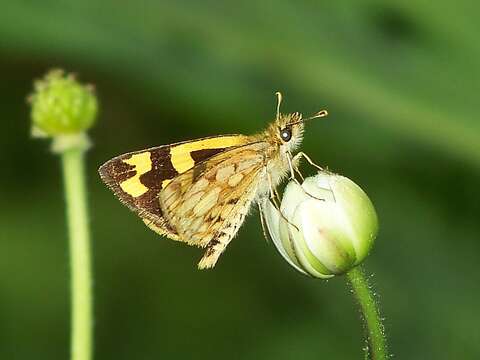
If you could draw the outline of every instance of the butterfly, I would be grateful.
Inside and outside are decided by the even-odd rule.
[[[276,187],[289,173],[292,177],[302,156],[311,161],[302,151],[293,156],[293,152],[298,149],[302,141],[305,121],[326,116],[328,111],[323,110],[304,120],[299,112],[287,114],[280,113],[282,95],[277,91],[277,109],[275,118],[263,132],[248,136],[239,134],[214,136],[149,148],[120,155],[108,161],[99,168],[101,178],[120,200],[125,205],[137,214],[150,229],[173,240],[204,248],[205,252],[197,266],[201,269],[214,267],[219,257],[237,233],[254,203],[260,204],[266,199],[276,199]]]

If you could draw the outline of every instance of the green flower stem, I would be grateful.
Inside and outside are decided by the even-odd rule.
[[[74,146],[61,152],[67,211],[70,245],[71,279],[71,360],[90,360],[92,356],[92,293],[91,274],[90,241],[86,195],[84,153],[87,146]]]
[[[347,274],[347,277],[351,286],[353,294],[359,304],[366,331],[366,340],[365,359],[382,360],[389,359],[386,340],[384,329],[376,301],[370,285],[363,271],[358,267],[351,269]]]

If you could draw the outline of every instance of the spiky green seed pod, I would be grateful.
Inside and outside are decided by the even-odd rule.
[[[92,86],[80,84],[72,74],[66,74],[61,70],[52,70],[42,79],[35,82],[33,94],[29,98],[31,105],[32,129],[33,136],[53,137],[58,136],[79,134],[90,128],[94,124],[98,110],[98,103]]]

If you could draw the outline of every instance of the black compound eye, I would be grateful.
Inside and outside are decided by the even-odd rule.
[[[280,130],[280,134],[281,138],[284,142],[288,142],[291,138],[292,137],[292,133],[290,128],[285,128]]]

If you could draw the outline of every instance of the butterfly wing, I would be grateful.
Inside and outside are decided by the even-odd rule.
[[[108,161],[99,168],[99,173],[102,179],[121,201],[125,205],[131,210],[137,213],[148,226],[161,235],[165,235],[174,240],[180,240],[176,231],[165,219],[158,200],[159,194],[172,179],[202,163],[214,156],[248,143],[248,137],[241,135],[226,135],[205,138],[146,149],[121,155]]]
[[[175,229],[178,239],[189,244],[208,248],[199,264],[199,268],[210,268],[214,266],[218,258],[235,235],[243,222],[257,191],[259,180],[263,173],[264,165],[264,154],[267,144],[263,142],[259,142],[237,147],[211,157],[208,161],[198,165],[173,179],[159,194],[159,205],[165,220],[171,228]]]

